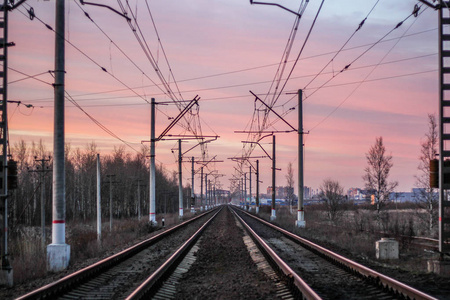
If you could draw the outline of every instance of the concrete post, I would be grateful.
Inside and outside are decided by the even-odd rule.
[[[259,199],[259,160],[256,160],[256,200],[255,198],[256,204],[256,212],[258,215],[260,206]]]
[[[303,154],[303,121],[302,114],[303,116],[302,107],[302,90],[298,90],[298,133],[298,208],[296,226],[301,228],[305,227],[304,212],[304,175]]]
[[[272,156],[272,196],[271,211],[271,215],[270,220],[272,221],[276,220],[276,211],[275,206],[276,200],[275,202],[276,196],[276,182],[275,178],[276,174],[276,164],[275,149],[276,151],[275,144],[275,135],[273,135],[273,139]]]
[[[252,169],[250,165],[249,168],[249,206],[248,210],[251,211],[252,195]]]
[[[203,183],[203,167],[201,167],[201,171],[200,186],[200,200],[201,204],[200,211],[203,211]]]
[[[182,218],[183,216],[183,197],[182,178],[182,156],[181,139],[179,139],[178,142],[179,149],[178,154],[178,160],[179,186],[179,218]]]
[[[192,175],[191,182],[192,180],[191,189],[191,213],[195,213],[195,200],[194,183],[194,177],[195,173],[194,166],[194,162],[195,158],[193,156],[192,159]]]
[[[205,210],[208,210],[208,178],[207,180],[208,174],[205,174]]]
[[[155,102],[155,98],[151,98],[151,127],[150,132],[151,130],[150,137],[150,177],[149,188],[150,202],[149,209],[150,207],[149,216],[149,222],[153,225],[157,226],[156,217],[156,185],[155,180],[156,176],[155,171],[156,167],[155,166],[155,107],[156,103]]]
[[[137,196],[138,206],[137,204],[138,216],[138,221],[142,220],[141,219],[141,207],[140,190],[140,181],[142,180],[138,179],[137,182],[138,183]]]
[[[45,221],[45,182],[44,184],[45,172],[44,167],[45,161],[46,160],[42,159],[42,168],[40,173],[41,193],[41,221],[42,241],[41,239],[43,249],[45,249],[46,244],[46,240]]]
[[[97,238],[98,242],[101,242],[101,224],[102,226],[101,219],[101,173],[100,156],[101,155],[97,154]]]
[[[56,0],[55,41],[55,68],[54,105],[54,140],[53,185],[53,195],[52,199],[53,205],[52,240],[52,244],[47,246],[47,266],[49,271],[56,272],[66,269],[69,263],[70,257],[70,246],[65,243],[65,167],[64,165],[65,161],[64,144],[65,140],[64,125],[64,114],[65,54],[65,0]]]
[[[244,202],[244,210],[247,210],[248,207],[247,202],[247,179],[245,171],[244,173],[244,188],[243,192]]]

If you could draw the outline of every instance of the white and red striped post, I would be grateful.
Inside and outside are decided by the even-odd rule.
[[[65,0],[56,0],[56,7],[55,36],[55,75],[54,98],[54,151],[53,174],[53,194],[52,198],[53,204],[52,240],[52,244],[47,246],[47,266],[49,271],[57,272],[66,269],[70,260],[70,246],[66,244],[65,239],[65,156],[64,115],[64,93],[65,57],[64,53],[65,33]]]

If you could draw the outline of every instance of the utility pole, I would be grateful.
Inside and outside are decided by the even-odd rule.
[[[55,63],[54,106],[54,142],[53,149],[54,155],[53,170],[53,207],[52,244],[47,246],[47,261],[49,271],[56,272],[66,269],[69,263],[70,257],[70,246],[66,244],[65,237],[65,216],[66,210],[65,187],[65,150],[64,109],[65,77],[65,1],[59,0],[55,2]]]
[[[203,167],[201,167],[201,171],[200,186],[200,198],[201,198],[200,200],[201,204],[200,211],[203,211]]]
[[[101,222],[101,173],[100,156],[101,155],[97,154],[97,240],[99,244],[101,241],[101,227],[102,223]]]
[[[298,208],[296,226],[299,227],[304,228],[306,225],[304,217],[304,173],[303,150],[303,120],[302,97],[302,92],[301,88],[298,92],[298,152]]]
[[[182,219],[183,217],[183,196],[182,177],[182,156],[181,139],[179,139],[178,142],[178,160],[179,186],[179,218]]]
[[[3,66],[1,75],[2,79],[1,100],[1,107],[0,138],[2,153],[0,168],[0,174],[2,175],[0,189],[0,207],[2,219],[0,225],[0,230],[2,238],[0,247],[1,249],[1,269],[0,280],[2,284],[11,287],[13,286],[13,272],[8,257],[8,212],[7,205],[8,189],[7,185],[8,165],[8,129],[7,106],[7,70],[8,27],[8,19],[9,1],[4,0],[2,8],[3,16],[0,21],[3,29],[3,35],[0,46],[0,50],[2,55],[2,62]]]
[[[208,178],[207,180],[208,174],[205,174],[205,210],[208,210]]]
[[[247,179],[245,171],[244,173],[244,187],[243,191],[244,199],[244,209],[247,210],[248,210],[247,197]]]
[[[212,197],[212,193],[211,180],[208,180],[208,184],[209,200],[209,207],[212,208],[212,201],[213,203],[212,199],[213,201]]]
[[[156,143],[155,136],[155,98],[151,98],[151,125],[150,148],[150,180],[149,185],[150,201],[149,222],[153,225],[157,226],[156,217],[156,175],[155,168],[156,170],[155,163],[155,141]]]
[[[256,212],[258,215],[260,206],[259,199],[259,160],[256,160],[256,200],[255,198],[256,204]]]
[[[110,197],[109,202],[110,220],[110,232],[112,232],[113,213],[113,209],[112,192],[112,183],[116,183],[117,182],[112,182],[112,177],[117,176],[114,174],[110,174],[105,176],[108,178],[109,178],[109,187],[110,191],[109,195]]]
[[[138,219],[140,222],[141,218],[141,205],[140,188],[141,187],[140,182],[142,181],[141,179],[137,179],[137,188],[138,186],[137,193],[137,198],[138,206],[137,204],[138,215]]]
[[[50,168],[45,166],[46,162],[50,162],[50,157],[47,159],[43,158],[38,160],[36,155],[35,157],[35,162],[39,162],[40,164],[40,170],[38,166],[35,170],[31,170],[28,172],[33,172],[40,173],[39,177],[40,182],[41,194],[41,231],[42,239],[41,239],[43,249],[45,246],[46,237],[45,226],[45,185],[44,181],[46,173],[52,171]]]
[[[252,168],[253,167],[249,166],[249,206],[248,210],[251,211],[252,195]]]
[[[194,174],[195,176],[194,167],[194,162],[195,158],[193,156],[192,159],[192,176],[191,193],[191,213],[195,213],[195,200],[194,183]]]
[[[275,179],[276,173],[276,169],[275,144],[275,135],[272,135],[273,139],[272,156],[272,196],[271,211],[271,215],[270,220],[272,221],[276,220],[276,212],[275,208],[276,196],[276,184]]]

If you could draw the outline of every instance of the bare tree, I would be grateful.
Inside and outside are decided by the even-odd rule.
[[[320,193],[323,200],[324,198],[327,211],[328,218],[334,222],[338,220],[341,216],[343,212],[342,207],[345,201],[344,189],[337,180],[333,180],[328,178],[329,179],[325,179],[320,187]]]
[[[393,165],[392,159],[392,155],[387,155],[385,146],[384,146],[382,137],[377,137],[375,144],[371,147],[366,155],[368,165],[365,169],[365,174],[363,178],[365,182],[365,186],[368,191],[374,195],[377,212],[377,216],[379,219],[379,214],[382,207],[385,203],[389,201],[389,196],[391,192],[393,192],[398,185],[397,181],[388,182],[389,173]]]
[[[428,114],[428,131],[425,135],[425,139],[421,144],[421,150],[419,158],[419,164],[418,169],[420,174],[416,176],[416,185],[419,189],[415,196],[415,200],[419,208],[426,210],[427,213],[424,222],[428,224],[428,228],[431,232],[437,223],[438,211],[438,194],[435,188],[431,187],[430,180],[430,160],[436,159],[438,143],[438,136],[436,116],[433,114]]]
[[[288,164],[286,178],[287,185],[286,200],[288,201],[291,213],[292,213],[292,206],[294,199],[294,174],[293,169],[292,162],[289,162]]]

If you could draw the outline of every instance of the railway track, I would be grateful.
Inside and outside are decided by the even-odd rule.
[[[277,264],[285,268],[284,272],[293,278],[294,283],[299,289],[303,298],[310,299],[437,299],[417,290],[398,281],[345,258],[324,248],[265,221],[255,217],[239,209],[233,208],[234,213],[238,215],[246,225],[247,230],[254,233],[254,239],[260,239],[263,245],[273,252],[269,255],[276,257]],[[310,294],[312,290],[316,295]]]
[[[217,214],[218,208],[184,222],[153,237],[94,264],[65,277],[55,282],[40,288],[18,298],[19,299],[113,299],[124,298],[135,290],[136,286],[147,278],[149,274],[153,272],[169,257],[173,255],[174,250],[184,243],[186,239],[201,228],[213,218]]]
[[[228,298],[245,298],[249,295],[259,298],[282,299],[436,299],[417,290],[360,265],[236,208],[228,206],[179,225],[169,233],[160,234],[114,256],[19,298],[24,299],[153,299]],[[258,278],[245,262],[241,251],[237,253],[233,247],[248,248],[241,250],[251,257],[251,268],[258,270]],[[261,285],[270,290],[268,294],[257,294],[257,290],[261,289]],[[214,255],[205,260],[205,253]],[[250,282],[242,279],[253,276]],[[228,264],[231,270],[226,271]]]

